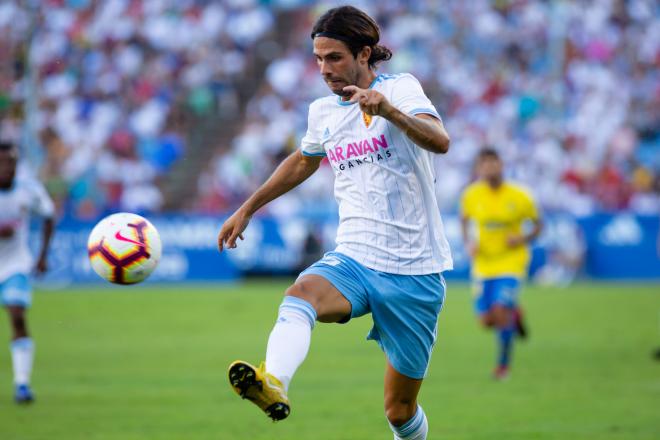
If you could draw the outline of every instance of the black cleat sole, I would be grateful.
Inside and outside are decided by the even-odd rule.
[[[230,368],[228,372],[229,381],[232,386],[240,391],[240,395],[242,399],[254,400],[247,394],[251,388],[255,388],[260,391],[264,388],[261,381],[257,380],[256,373],[253,368],[249,365],[241,363],[237,363]],[[279,421],[288,417],[290,413],[290,407],[284,403],[278,402],[270,406],[264,410],[265,414],[274,421]]]
[[[279,421],[284,419],[288,417],[290,412],[289,406],[283,403],[275,403],[266,409],[265,412],[273,421]]]
[[[256,380],[256,374],[251,366],[239,363],[232,366],[228,372],[229,380],[232,386],[240,390],[240,395],[243,399],[248,398],[247,391],[252,387],[257,387],[261,392],[262,388],[262,383]]]

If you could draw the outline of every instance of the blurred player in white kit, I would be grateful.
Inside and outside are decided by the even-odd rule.
[[[41,183],[34,179],[17,177],[18,149],[13,143],[0,142],[0,300],[7,311],[12,329],[12,338],[10,347],[14,374],[15,398],[16,403],[30,403],[35,399],[30,386],[30,380],[35,348],[27,326],[26,311],[31,305],[31,291],[29,276],[32,271],[42,275],[47,269],[47,254],[54,227],[54,205]],[[35,267],[28,245],[30,216],[33,213],[44,218],[42,244]]]

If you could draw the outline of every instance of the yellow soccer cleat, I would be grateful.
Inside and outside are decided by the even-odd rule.
[[[235,392],[244,399],[247,399],[251,401],[265,412],[265,414],[275,421],[284,420],[290,414],[290,405],[283,384],[275,377],[265,371],[265,363],[262,362],[259,369],[246,362],[240,361],[235,361],[229,366],[228,375],[230,383]]]

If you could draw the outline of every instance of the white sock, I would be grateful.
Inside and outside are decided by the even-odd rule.
[[[422,407],[418,405],[416,413],[410,420],[400,427],[393,426],[390,422],[390,427],[394,434],[394,440],[426,440],[428,432],[428,421]]]
[[[296,370],[304,360],[308,352],[311,340],[311,334],[317,315],[311,304],[304,300],[296,297],[286,296],[280,306],[277,322],[270,334],[267,347],[266,362],[266,371],[279,379],[287,391],[290,382]]]
[[[10,347],[11,351],[14,376],[14,383],[17,385],[25,385],[29,384],[33,364],[34,350],[34,344],[31,338],[27,337],[23,337],[12,341]]]

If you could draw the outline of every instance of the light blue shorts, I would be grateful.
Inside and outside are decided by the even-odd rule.
[[[30,307],[32,300],[32,294],[30,284],[28,278],[25,274],[16,274],[11,276],[3,282],[0,282],[0,300],[4,306],[18,306],[26,308]]]
[[[475,299],[474,304],[475,312],[480,315],[486,313],[496,304],[511,309],[516,307],[518,300],[520,286],[520,282],[517,278],[511,277],[503,277],[501,278],[493,278],[478,280],[474,282]]]
[[[401,275],[382,272],[367,268],[348,256],[334,251],[325,254],[323,258],[303,271],[300,276],[315,274],[325,278],[351,303],[352,309],[349,319],[359,317],[371,312],[374,325],[367,338],[377,341],[394,368],[403,375],[416,379],[425,377],[436,338],[438,317],[444,303],[446,286],[444,279],[440,273],[424,275]]]

